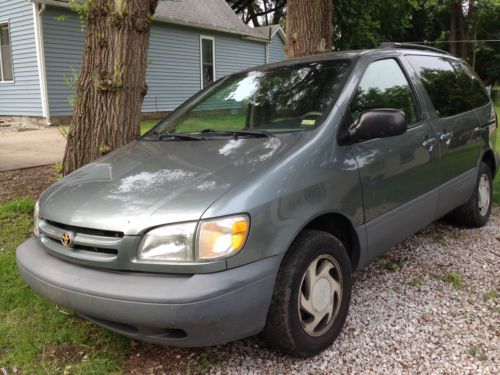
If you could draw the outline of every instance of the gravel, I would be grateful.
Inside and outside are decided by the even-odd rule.
[[[350,313],[343,331],[331,348],[319,356],[305,360],[289,358],[270,349],[257,337],[217,347],[201,349],[184,349],[166,348],[132,341],[127,363],[132,374],[214,373],[263,374],[500,374],[500,207],[495,207],[488,227],[473,230],[457,229],[443,222],[434,223],[408,240],[398,245],[355,275]]]

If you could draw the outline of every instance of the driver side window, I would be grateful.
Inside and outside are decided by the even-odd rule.
[[[374,62],[368,67],[363,77],[357,90],[356,94],[351,103],[351,114],[354,124],[358,121],[362,113],[368,110],[375,109],[389,108],[402,110],[405,114],[407,122],[410,125],[420,121],[420,115],[418,111],[414,94],[404,74],[396,60],[392,59],[386,59]]]

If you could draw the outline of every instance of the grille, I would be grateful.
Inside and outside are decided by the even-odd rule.
[[[50,221],[42,220],[40,223],[40,230],[42,243],[50,250],[58,254],[63,256],[82,260],[95,261],[112,261],[116,259],[119,253],[118,248],[125,235],[121,232],[105,231],[66,225]],[[65,246],[62,244],[61,239],[64,234],[70,234],[71,238],[71,246]]]
[[[123,238],[124,234],[123,232],[108,231],[95,229],[85,228],[67,225],[47,220],[43,221],[54,228],[60,229],[64,231],[69,231],[93,236],[106,237],[119,238]]]

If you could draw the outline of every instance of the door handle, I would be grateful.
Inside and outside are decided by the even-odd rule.
[[[432,138],[426,137],[421,145],[425,148],[430,152],[432,152],[436,143],[437,143],[437,139],[436,138]]]
[[[440,133],[439,138],[440,142],[447,144],[445,145],[450,145],[452,137],[453,137],[453,133],[452,132],[448,132],[448,133],[445,132],[441,134]]]

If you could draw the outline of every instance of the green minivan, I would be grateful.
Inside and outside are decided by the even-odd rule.
[[[220,79],[191,98],[141,138],[67,176],[43,193],[36,207],[34,237],[16,249],[19,272],[36,292],[102,326],[132,338],[166,345],[192,347],[221,344],[263,332],[264,339],[283,352],[302,357],[317,354],[331,345],[341,330],[348,313],[353,272],[430,223],[446,215],[463,227],[482,227],[488,222],[492,204],[492,181],[500,162],[493,146],[498,125],[494,108],[480,80],[466,63],[439,50],[421,46],[392,43],[373,50],[325,54],[257,67]]]

